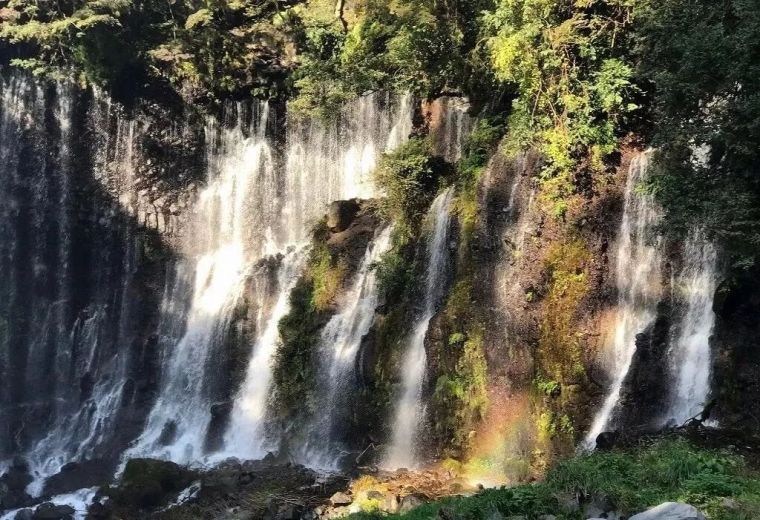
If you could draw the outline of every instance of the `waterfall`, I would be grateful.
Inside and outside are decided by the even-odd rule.
[[[715,249],[705,238],[701,231],[694,231],[688,236],[684,246],[683,265],[674,282],[675,299],[684,301],[685,309],[682,317],[678,322],[670,353],[675,375],[675,386],[666,418],[681,424],[700,413],[706,403],[710,388],[710,375],[711,359],[709,339],[712,332],[715,320],[712,304],[717,282],[716,264],[717,258]]]
[[[396,100],[377,94],[360,98],[346,106],[335,123],[289,120],[284,169],[275,161],[272,141],[266,130],[270,126],[268,105],[254,104],[250,124],[246,124],[247,112],[242,103],[227,109],[235,123],[219,130],[212,121],[207,125],[208,185],[198,196],[195,221],[184,248],[187,259],[181,263],[164,307],[169,330],[184,330],[179,340],[170,335],[164,342],[169,354],[163,362],[162,387],[143,434],[126,456],[149,455],[186,463],[205,459],[204,442],[211,422],[212,391],[217,372],[216,355],[229,331],[230,318],[243,295],[251,266],[264,257],[283,254],[278,280],[278,295],[270,309],[263,302],[264,294],[252,295],[260,301],[260,317],[244,384],[235,397],[230,424],[224,439],[223,453],[246,457],[262,456],[269,443],[263,425],[266,414],[273,357],[278,341],[278,323],[288,310],[290,292],[299,275],[311,226],[323,215],[330,201],[374,194],[368,178],[381,152],[394,148],[408,136],[411,128],[411,104],[408,96]]]
[[[414,467],[418,462],[416,455],[416,443],[424,412],[424,406],[422,402],[422,390],[426,369],[426,355],[424,343],[430,321],[434,316],[445,293],[445,279],[449,266],[448,250],[451,219],[450,208],[454,193],[452,188],[448,188],[438,195],[431,206],[426,219],[426,224],[430,227],[431,233],[427,248],[427,267],[425,277],[424,302],[421,316],[414,326],[402,364],[402,392],[396,408],[391,445],[386,455],[384,465],[389,468]]]
[[[467,113],[470,108],[469,101],[463,98],[443,97],[436,101],[440,104],[439,121],[433,122],[431,134],[436,145],[436,152],[450,162],[454,163],[460,159],[462,155],[465,141],[472,129],[474,122],[473,118]]]
[[[660,214],[652,195],[638,191],[637,187],[646,176],[649,154],[645,152],[632,158],[625,187],[623,216],[618,236],[616,267],[616,281],[618,296],[618,309],[612,344],[613,364],[613,378],[611,387],[587,434],[584,444],[592,449],[595,445],[597,436],[611,426],[611,418],[618,402],[623,383],[631,365],[636,348],[635,337],[655,319],[655,308],[661,292],[661,276],[660,269],[662,261],[661,238],[652,236],[652,228],[658,223]]]
[[[391,227],[387,226],[375,236],[369,244],[352,285],[339,312],[332,317],[322,331],[319,346],[319,379],[321,394],[318,398],[318,418],[308,425],[307,441],[300,451],[300,457],[308,466],[326,469],[336,469],[340,447],[339,432],[333,431],[339,424],[339,419],[344,416],[343,409],[350,406],[349,397],[354,389],[356,357],[362,340],[372,326],[377,305],[378,293],[375,265],[391,247]]]
[[[140,313],[154,311],[152,299],[135,299],[149,275],[138,259],[143,244],[153,239],[135,233],[139,226],[121,202],[136,197],[131,180],[134,176],[135,125],[130,132],[100,134],[101,128],[122,127],[116,111],[99,112],[98,107],[88,101],[88,94],[68,82],[38,83],[21,74],[11,74],[0,80],[0,178],[4,187],[0,195],[0,293],[0,456],[25,455],[36,479],[29,492],[38,493],[45,477],[58,471],[62,464],[74,460],[101,459],[104,468],[114,463],[123,442],[134,434],[134,421],[139,421],[143,390],[134,386],[136,361],[147,328]]]
[[[250,359],[244,384],[234,404],[230,426],[224,440],[225,452],[239,457],[252,458],[262,458],[270,447],[264,428],[272,375],[271,364],[279,339],[278,323],[290,310],[290,295],[301,273],[305,258],[306,248],[294,248],[285,255],[278,273],[277,280],[279,291],[275,304],[268,319],[264,320],[263,330],[255,342],[253,349],[253,355]]]
[[[349,103],[332,123],[313,120],[293,120],[288,123],[286,168],[287,174],[284,214],[284,225],[290,243],[305,240],[310,227],[303,225],[315,223],[324,213],[326,203],[354,198],[370,198],[376,195],[371,175],[382,153],[392,150],[407,139],[412,129],[412,109],[411,96],[407,95],[394,100],[388,96],[375,93]]]
[[[192,463],[205,458],[213,408],[229,398],[230,426],[223,449],[246,455],[263,446],[263,431],[235,426],[252,423],[266,408],[272,356],[277,344],[277,322],[288,310],[288,294],[301,272],[311,228],[333,200],[373,196],[371,175],[380,154],[402,143],[412,131],[412,98],[373,94],[348,103],[332,123],[289,118],[284,150],[276,149],[276,121],[265,102],[229,104],[223,124],[210,119],[194,127],[192,113],[167,123],[137,107],[131,115],[99,89],[82,90],[67,82],[42,83],[22,74],[6,74],[0,81],[0,240],[0,464],[13,455],[25,455],[38,479],[36,487],[68,461],[102,460],[104,468],[116,467],[119,456],[154,456]],[[243,354],[249,370],[232,384],[221,362],[242,304],[251,304],[254,333]],[[254,279],[261,274],[277,280],[260,284]],[[156,143],[177,148],[157,150]]]
[[[232,312],[243,292],[248,267],[264,254],[277,216],[278,185],[273,155],[265,132],[269,116],[268,104],[254,104],[250,123],[246,122],[247,113],[241,105],[228,109],[234,112],[235,122],[230,127],[218,129],[212,121],[206,127],[208,184],[198,197],[194,218],[185,248],[189,255],[177,269],[174,287],[181,289],[170,291],[171,300],[164,302],[164,309],[182,309],[182,302],[190,301],[186,312],[165,316],[169,330],[182,329],[171,320],[180,319],[184,324],[184,332],[174,346],[171,336],[165,346],[170,352],[163,364],[162,384],[158,398],[150,414],[145,430],[128,455],[149,454],[183,462],[190,462],[202,458],[204,442],[210,419],[210,385],[216,353],[224,339]]]

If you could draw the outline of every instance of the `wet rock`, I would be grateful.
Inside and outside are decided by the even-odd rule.
[[[38,506],[35,510],[33,516],[33,520],[66,520],[71,519],[76,510],[68,505],[57,505],[48,501]]]
[[[596,449],[600,451],[608,451],[614,448],[616,444],[619,437],[619,432],[615,431],[607,431],[599,434],[596,439]]]
[[[555,515],[547,514],[543,514],[545,515],[540,515],[538,518],[538,520],[557,520],[557,518]]]
[[[175,421],[170,420],[165,423],[159,436],[158,441],[159,445],[163,446],[167,446],[171,445],[175,441],[177,434],[177,425]]]
[[[34,520],[34,511],[31,509],[23,509],[18,511],[17,511],[14,517],[14,520]]]
[[[107,520],[111,518],[112,512],[112,508],[109,500],[102,501],[96,500],[88,507],[87,516],[88,520]]]
[[[360,209],[360,204],[356,199],[344,201],[336,201],[331,203],[328,209],[327,216],[327,225],[331,232],[342,232],[348,228],[356,216]]]
[[[705,516],[698,510],[689,504],[672,502],[667,502],[641,513],[632,516],[629,520],[705,520]]]
[[[110,482],[113,475],[113,466],[101,460],[87,460],[89,461],[71,462],[62,466],[59,472],[46,480],[43,490],[42,495],[47,496],[53,496],[72,492],[80,489],[92,487]]]
[[[109,496],[118,504],[134,506],[141,509],[150,509],[162,504],[188,486],[195,478],[195,473],[172,462],[149,459],[131,459],[126,466],[121,480],[118,486],[109,490]]]
[[[211,419],[207,431],[204,447],[207,452],[213,452],[223,448],[223,439],[229,420],[233,405],[232,400],[223,402],[215,403],[210,407]]]
[[[670,373],[668,364],[660,361],[667,358],[671,337],[671,322],[672,306],[668,300],[658,302],[656,319],[635,337],[635,352],[621,390],[618,409],[613,421],[621,431],[628,433],[638,430],[656,429],[658,425],[655,421],[666,411],[669,392]]]
[[[341,492],[337,492],[330,497],[330,503],[334,506],[345,506],[350,505],[353,501],[351,497],[345,493]]]
[[[29,471],[28,464],[22,458],[16,457],[10,468],[0,478],[0,510],[5,509],[14,509],[24,507],[32,504],[32,499],[26,492],[26,486],[33,481]]]

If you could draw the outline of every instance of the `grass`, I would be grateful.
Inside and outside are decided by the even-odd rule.
[[[560,498],[574,495],[607,497],[619,512],[631,514],[668,501],[688,502],[698,508],[711,520],[751,520],[760,518],[760,473],[749,468],[742,457],[727,451],[717,451],[698,448],[683,440],[662,440],[646,446],[620,451],[580,455],[562,462],[550,470],[545,481],[539,483],[484,491],[472,497],[453,497],[424,505],[406,514],[386,515],[379,513],[362,513],[351,516],[351,520],[368,520],[389,519],[420,520],[437,519],[442,508],[448,513],[448,518],[463,520],[486,520],[496,511],[505,516],[523,515],[532,520],[543,514],[553,514],[560,520],[580,520],[579,512],[563,511]]]

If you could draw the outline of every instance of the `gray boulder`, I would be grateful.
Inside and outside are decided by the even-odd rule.
[[[424,504],[425,500],[420,496],[413,494],[409,494],[411,495],[404,496],[401,500],[398,511],[400,513],[406,513]]]
[[[333,232],[341,232],[345,230],[350,226],[360,209],[359,201],[355,200],[335,201],[330,204],[327,214],[327,227]]]
[[[693,506],[683,503],[667,502],[643,512],[633,516],[628,520],[705,520],[705,516]]]
[[[34,511],[31,509],[26,508],[28,509],[22,509],[16,512],[15,517],[14,515],[14,520],[34,520]]]
[[[352,504],[353,500],[348,494],[340,492],[336,492],[330,499],[330,503],[334,506],[346,506]]]
[[[57,505],[50,502],[46,502],[37,507],[32,518],[35,520],[69,520],[75,512],[74,508],[68,505]]]

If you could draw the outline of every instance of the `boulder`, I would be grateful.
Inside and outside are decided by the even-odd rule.
[[[15,517],[14,515],[14,520],[34,520],[34,512],[32,509],[26,508],[27,509],[22,509],[16,512]]]
[[[398,510],[399,513],[406,513],[426,503],[426,501],[423,497],[413,494],[405,496],[401,499]]]
[[[73,492],[80,489],[103,485],[105,483],[110,482],[114,472],[113,465],[102,460],[93,459],[79,462],[70,462],[61,467],[58,473],[49,477],[45,482],[42,494],[44,496],[54,496]]]
[[[705,516],[698,510],[689,504],[672,502],[667,502],[633,516],[628,520],[705,520]]]
[[[399,508],[399,501],[398,496],[393,493],[387,493],[381,507],[383,511],[388,513],[393,514],[397,513]]]
[[[98,500],[94,500],[92,504],[90,504],[87,510],[87,516],[88,520],[106,520],[110,519],[113,512],[111,506],[110,501],[106,500],[102,501]]]
[[[333,232],[341,232],[347,229],[353,221],[360,209],[359,201],[355,200],[335,201],[330,204],[327,214],[327,227]]]
[[[7,472],[0,476],[0,510],[7,509],[15,509],[31,505],[33,502],[32,498],[26,493],[26,486],[33,481],[27,464],[22,458],[16,457]]]
[[[353,501],[351,497],[347,494],[342,492],[337,492],[330,497],[330,503],[334,506],[338,507],[339,506],[345,506],[350,505]]]
[[[121,479],[117,486],[109,490],[109,495],[117,504],[131,506],[140,509],[149,509],[160,505],[187,487],[196,477],[195,473],[172,462],[149,459],[132,459],[128,461]]]
[[[57,505],[49,501],[38,506],[34,512],[33,516],[33,520],[70,520],[75,512],[74,508],[68,505]]]
[[[614,448],[618,440],[619,436],[619,432],[615,431],[606,431],[599,434],[596,439],[596,449],[599,451],[608,451]]]

